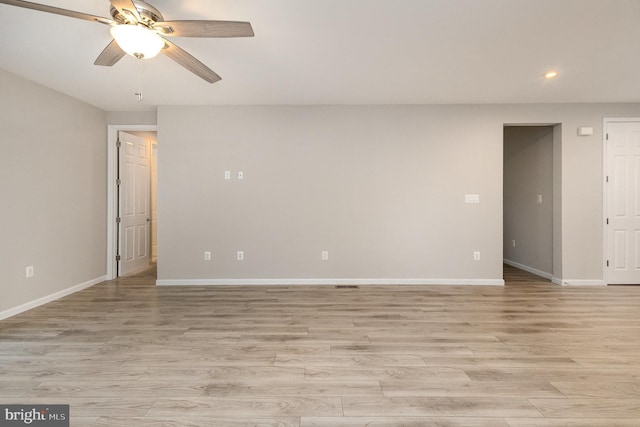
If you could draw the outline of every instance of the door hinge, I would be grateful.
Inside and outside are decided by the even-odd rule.
[[[119,186],[121,185],[121,179],[117,179],[116,181],[116,185]]]
[[[119,148],[121,147],[121,142],[119,139],[116,143],[116,147]]]
[[[117,224],[121,223],[121,217],[116,217],[116,223],[119,223]]]
[[[121,260],[121,256],[120,255],[116,255],[116,261],[120,261]]]
[[[609,139],[609,135],[607,132],[606,137],[607,142]]]
[[[606,179],[607,184],[609,181],[609,177],[607,174]]]
[[[606,261],[606,266],[609,267],[609,260]]]
[[[609,225],[609,218],[606,219],[606,224]]]

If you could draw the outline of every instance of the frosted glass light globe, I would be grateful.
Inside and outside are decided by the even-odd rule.
[[[140,59],[144,58],[147,59],[154,57],[161,51],[165,44],[163,40],[155,31],[151,30],[144,26],[140,25],[135,25],[121,24],[111,28],[110,32],[112,36],[116,41],[121,49],[128,54],[136,57]]]

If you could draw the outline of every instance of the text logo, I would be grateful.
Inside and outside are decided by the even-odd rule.
[[[0,405],[0,427],[15,427],[22,426],[45,427],[69,427],[69,405]]]

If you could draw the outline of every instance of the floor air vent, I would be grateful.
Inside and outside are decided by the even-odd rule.
[[[336,285],[335,288],[338,289],[357,289],[360,287],[356,285]]]

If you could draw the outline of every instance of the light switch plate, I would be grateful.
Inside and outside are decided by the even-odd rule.
[[[578,135],[581,136],[590,136],[594,134],[594,130],[593,127],[579,127],[578,130]]]
[[[470,204],[476,204],[480,203],[480,201],[479,194],[465,194],[465,203]]]

